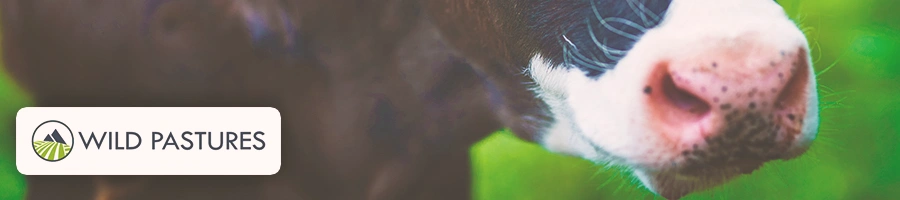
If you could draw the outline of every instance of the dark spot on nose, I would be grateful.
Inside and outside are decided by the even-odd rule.
[[[719,102],[719,98],[718,97],[714,97],[713,100],[714,103],[718,103]]]
[[[755,109],[756,105],[755,102],[751,102],[749,105],[750,110],[751,109]]]
[[[643,91],[644,91],[645,94],[651,94],[652,92],[652,88],[650,86],[646,86]]]
[[[786,55],[785,51],[781,50],[783,51],[780,51],[781,56],[785,56]]]
[[[780,73],[778,74],[779,78],[783,78],[784,74],[782,73]]]
[[[694,151],[694,155],[700,157],[705,157],[706,153],[705,155],[705,152],[701,151]]]
[[[728,88],[725,86],[722,87],[722,92],[727,92]]]
[[[788,119],[790,119],[791,121],[795,120],[795,116],[793,114],[789,114],[787,115]]]
[[[717,68],[717,66],[718,66],[716,62],[713,62],[712,65],[713,68]]]
[[[686,150],[682,152],[683,156],[687,156],[691,153],[690,152]]]
[[[720,107],[720,109],[725,110],[731,109],[732,105],[731,107],[731,104],[722,104]]]

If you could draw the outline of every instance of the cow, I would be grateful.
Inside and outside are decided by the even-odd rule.
[[[28,92],[37,106],[168,106],[207,106],[276,107],[282,114],[283,141],[281,170],[272,176],[27,176],[29,199],[471,199],[469,147],[495,130],[507,128],[517,136],[559,154],[582,158],[599,164],[627,166],[650,191],[670,200],[726,183],[737,176],[751,173],[769,161],[795,159],[808,149],[818,130],[818,100],[808,40],[774,0],[345,0],[70,0],[1,0],[4,69]]]

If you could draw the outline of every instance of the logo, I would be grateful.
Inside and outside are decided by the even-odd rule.
[[[50,120],[42,123],[34,130],[32,137],[33,149],[37,156],[47,161],[52,162],[60,161],[65,158],[71,153],[72,147],[74,144],[74,135],[69,127],[60,121],[54,120]]]
[[[27,107],[19,110],[16,116],[16,167],[23,175],[271,175],[277,173],[281,164],[281,117],[277,109],[269,107]],[[115,162],[110,163],[110,158],[114,158]],[[70,155],[74,151],[77,155]]]

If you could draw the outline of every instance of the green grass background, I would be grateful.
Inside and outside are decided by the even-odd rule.
[[[741,177],[726,185],[690,195],[688,199],[900,199],[900,0],[780,0],[786,11],[800,23],[811,42],[822,98],[822,123],[819,135],[808,154],[796,160],[769,163],[752,175]],[[475,146],[472,150],[475,172],[475,196],[481,200],[632,199],[660,199],[641,187],[631,176],[620,169],[594,165],[579,159],[552,154],[533,144],[523,142],[507,132],[498,132]],[[21,199],[26,189],[24,179],[15,169],[12,125],[17,109],[31,104],[28,98],[5,74],[0,73],[0,130],[9,131],[0,133],[0,200]]]

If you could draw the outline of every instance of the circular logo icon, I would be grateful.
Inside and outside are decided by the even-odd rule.
[[[47,161],[53,162],[61,160],[67,157],[71,153],[72,147],[74,144],[74,135],[68,126],[61,122],[56,120],[50,120],[40,124],[35,130],[32,137],[34,151],[39,157]]]

